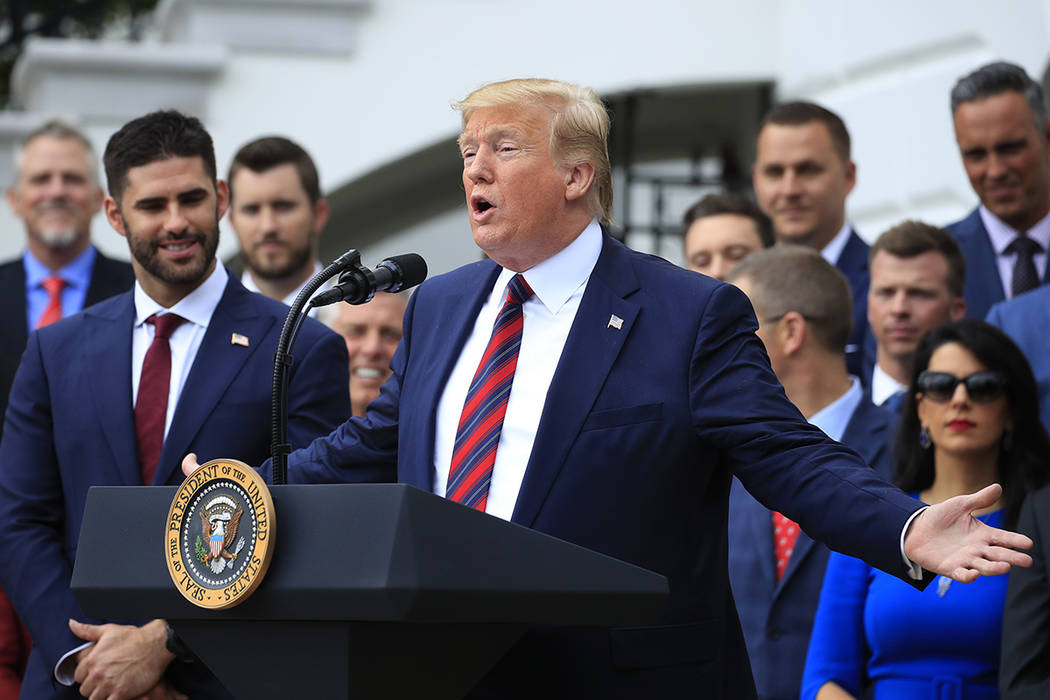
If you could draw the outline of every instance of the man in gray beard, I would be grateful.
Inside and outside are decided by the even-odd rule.
[[[130,264],[106,258],[90,244],[90,221],[100,209],[104,195],[98,180],[97,158],[90,143],[79,131],[54,120],[29,133],[15,154],[15,178],[6,195],[14,213],[24,221],[27,237],[26,249],[21,257],[0,265],[0,297],[6,301],[0,307],[0,432],[12,382],[30,332],[131,287],[135,278]],[[5,594],[0,590],[0,660],[12,661],[14,667],[0,666],[0,680],[18,684],[29,652],[29,638],[19,623]]]

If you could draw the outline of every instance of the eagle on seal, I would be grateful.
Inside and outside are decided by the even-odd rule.
[[[203,538],[208,544],[208,553],[203,563],[213,562],[218,563],[220,559],[229,560],[235,560],[238,554],[230,552],[236,542],[240,519],[243,513],[243,508],[236,506],[232,500],[224,496],[219,496],[200,511]],[[218,567],[221,571],[222,564]],[[213,570],[216,565],[212,564]]]

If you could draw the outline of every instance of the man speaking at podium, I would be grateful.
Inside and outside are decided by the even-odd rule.
[[[612,189],[606,146],[609,118],[594,92],[558,81],[518,80],[484,86],[461,101],[463,182],[474,239],[490,258],[424,282],[409,303],[391,377],[366,414],[289,457],[289,482],[349,481],[356,468],[386,466],[403,482],[668,576],[671,595],[661,624],[642,628],[546,628],[531,630],[470,695],[474,698],[747,698],[756,695],[727,577],[727,500],[733,474],[764,504],[797,522],[812,536],[908,580],[920,576],[917,565],[964,581],[1031,561],[1006,547],[1031,545],[1027,538],[986,528],[968,514],[997,500],[997,486],[917,512],[921,504],[883,482],[856,455],[808,424],[786,398],[769,366],[747,298],[736,288],[628,249],[607,235],[598,223],[609,219]],[[190,454],[183,469],[196,467]]]

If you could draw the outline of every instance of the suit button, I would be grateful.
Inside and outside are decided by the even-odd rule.
[[[770,640],[775,641],[779,640],[782,636],[782,632],[777,628],[769,628],[767,631],[767,636]]]

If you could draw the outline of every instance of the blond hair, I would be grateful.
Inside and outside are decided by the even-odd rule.
[[[591,213],[606,222],[612,223],[611,211],[613,196],[611,169],[607,148],[610,119],[603,103],[592,89],[564,82],[544,79],[515,79],[483,85],[452,106],[462,114],[462,124],[466,125],[474,111],[481,108],[514,105],[540,105],[552,110],[550,145],[552,158],[559,167],[572,167],[586,163],[594,167],[594,182],[587,194],[587,203]]]

